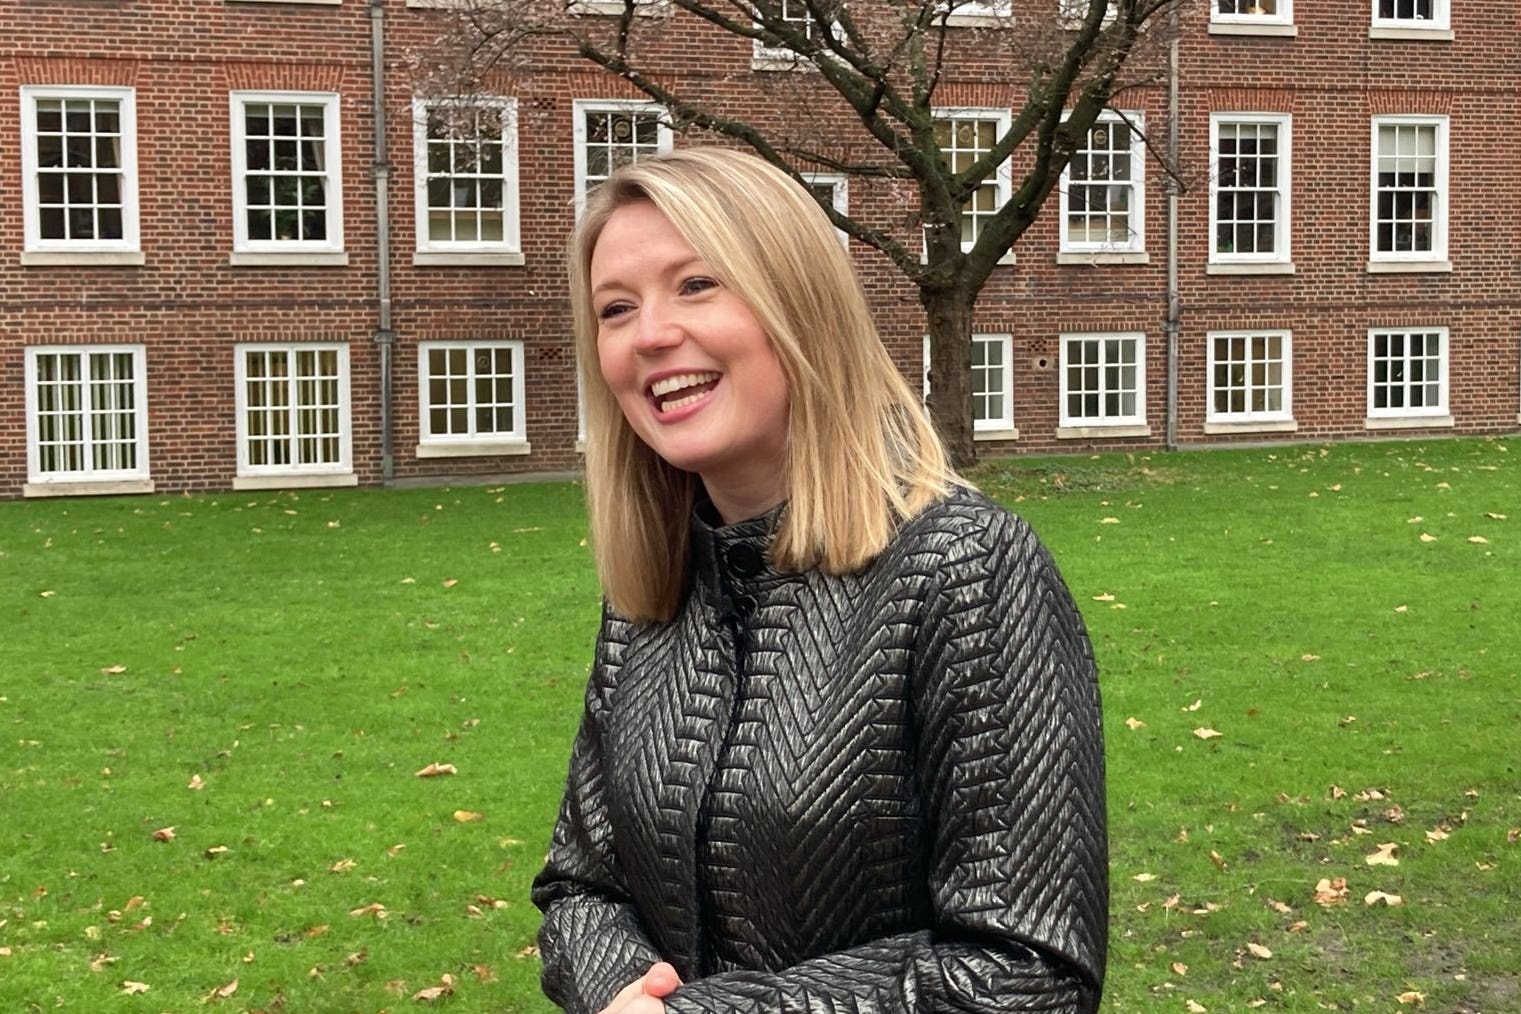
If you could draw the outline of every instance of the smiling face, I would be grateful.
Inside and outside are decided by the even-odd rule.
[[[700,475],[710,498],[727,523],[762,513],[786,497],[785,465],[788,428],[788,388],[779,359],[761,325],[747,304],[724,285],[671,223],[652,203],[641,201],[623,206],[610,215],[598,238],[590,262],[591,300],[598,323],[597,349],[600,371],[632,428],[644,442],[671,466]]]

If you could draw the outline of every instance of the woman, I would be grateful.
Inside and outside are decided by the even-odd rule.
[[[1107,929],[1106,837],[1098,692],[1091,650],[1079,616],[1052,562],[1026,525],[956,479],[915,397],[878,340],[851,265],[826,217],[803,188],[754,156],[691,148],[624,167],[591,196],[572,245],[572,294],[588,424],[587,485],[593,534],[607,603],[554,843],[534,886],[547,995],[574,1014],[825,1011],[1094,1011],[1100,1001]]]

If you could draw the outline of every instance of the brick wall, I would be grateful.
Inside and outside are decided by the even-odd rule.
[[[350,347],[352,470],[361,484],[381,480],[376,211],[368,6],[358,0],[332,5],[270,4],[224,0],[29,0],[0,7],[0,498],[20,496],[27,479],[23,366],[28,345],[140,343],[146,348],[152,477],[159,490],[228,488],[235,480],[237,452],[233,345],[246,342],[337,341]],[[1211,34],[1205,10],[1191,12],[1182,55],[1179,281],[1178,434],[1181,443],[1366,437],[1368,328],[1404,326],[1447,329],[1451,427],[1403,432],[1515,433],[1521,408],[1521,284],[1518,279],[1516,202],[1502,198],[1521,175],[1511,135],[1521,34],[1506,10],[1454,4],[1451,41],[1370,39],[1366,1],[1299,5],[1295,38]],[[571,102],[577,98],[637,97],[563,52],[543,51],[527,74],[496,83],[519,101],[521,266],[416,265],[409,54],[435,37],[441,14],[390,0],[384,6],[387,45],[386,126],[393,170],[389,207],[394,318],[395,476],[407,480],[577,468],[575,390],[562,257],[572,215]],[[1166,177],[1153,159],[1146,175],[1144,263],[1061,264],[1056,199],[1016,247],[1016,264],[996,269],[978,305],[975,330],[1012,334],[1016,440],[983,445],[992,453],[1158,446],[1166,435]],[[20,88],[29,85],[97,85],[135,88],[142,264],[108,266],[23,264]],[[233,265],[229,90],[297,90],[339,94],[345,265]],[[1210,113],[1288,113],[1292,118],[1292,275],[1209,274]],[[1449,117],[1449,273],[1383,274],[1367,271],[1371,116],[1436,112]],[[420,340],[521,340],[525,350],[527,455],[418,458],[417,344]],[[1147,436],[1059,438],[1061,332],[1144,333]],[[1294,433],[1206,434],[1207,332],[1257,328],[1291,330]],[[775,99],[807,87],[805,74],[749,72],[750,47],[679,15],[660,27],[668,51],[656,69],[776,128],[787,124]],[[916,297],[880,254],[852,245],[886,342],[909,376],[918,378],[924,322]],[[995,33],[957,33],[962,56],[940,95],[944,105],[1010,107],[1018,96],[999,76],[1008,58]],[[851,181],[851,212],[887,222],[905,218],[901,195]],[[1131,92],[1121,105],[1142,115],[1155,146],[1167,136],[1166,92],[1155,87]],[[819,129],[855,137],[847,109],[822,95],[807,106]]]

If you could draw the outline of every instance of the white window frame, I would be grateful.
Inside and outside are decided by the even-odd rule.
[[[1212,34],[1297,36],[1297,29],[1293,21],[1293,0],[1210,0],[1209,30]],[[1220,11],[1222,4],[1228,4],[1236,9],[1228,13]],[[1270,2],[1275,8],[1271,14],[1265,9]]]
[[[231,91],[229,95],[232,147],[233,243],[232,264],[280,263],[297,264],[346,263],[343,233],[342,143],[339,94],[329,92],[292,91]],[[326,237],[320,240],[250,239],[248,228],[247,187],[248,170],[245,107],[252,104],[320,105],[323,110]]]
[[[933,120],[953,121],[963,120],[996,122],[995,142],[1009,131],[1012,125],[1012,112],[1009,108],[993,107],[939,107],[932,110]],[[997,189],[997,207],[1001,209],[1012,197],[1012,158],[1006,158],[996,169],[993,175],[983,185],[991,182]],[[1014,264],[1014,256],[1011,249],[1003,254],[998,263],[1003,264]],[[963,240],[961,245],[964,252],[970,251],[975,244],[975,235],[972,242]],[[968,208],[961,211],[963,217],[972,211]]]
[[[498,455],[527,455],[532,449],[526,438],[524,363],[524,345],[522,341],[462,340],[419,342],[417,364],[419,411],[419,442],[416,452],[419,458]],[[429,354],[434,351],[465,351],[468,365],[466,411],[470,432],[463,434],[435,433],[432,427],[431,372],[429,366]],[[507,350],[511,357],[511,392],[514,426],[510,431],[475,432],[475,414],[479,407],[475,399],[475,353],[489,350]]]
[[[849,191],[848,176],[842,173],[824,172],[803,172],[801,174],[806,183],[812,186],[829,186],[831,190],[831,205],[836,212],[842,215],[849,215]],[[835,231],[843,247],[849,249],[849,234],[836,226]]]
[[[1455,425],[1450,413],[1449,382],[1451,368],[1450,337],[1447,327],[1400,327],[1369,327],[1366,364],[1367,400],[1367,415],[1365,426],[1370,429],[1443,427]],[[1437,360],[1440,372],[1437,384],[1439,401],[1437,405],[1375,407],[1375,351],[1379,337],[1405,337],[1407,342],[1402,360],[1407,374],[1412,360],[1409,354],[1408,338],[1417,335],[1437,338],[1439,345]],[[1411,385],[1407,377],[1402,386],[1408,391]]]
[[[1206,433],[1240,431],[1272,431],[1291,430],[1294,419],[1292,408],[1292,333],[1286,329],[1237,329],[1206,332],[1205,338],[1207,349],[1206,416]],[[1217,341],[1251,341],[1258,338],[1278,341],[1281,382],[1274,386],[1265,376],[1273,358],[1254,359],[1248,350],[1244,363],[1246,371],[1243,386],[1249,396],[1254,390],[1278,387],[1280,391],[1280,408],[1276,410],[1254,410],[1250,408],[1234,412],[1217,408],[1216,399],[1219,390],[1216,380],[1217,369],[1221,364],[1217,354]]]
[[[509,97],[484,97],[468,99],[431,99],[418,96],[413,102],[415,241],[414,264],[451,265],[524,264],[521,243],[517,100]],[[453,178],[453,174],[431,174],[429,168],[429,117],[431,108],[452,104],[462,109],[479,108],[494,110],[501,124],[502,164],[502,238],[498,240],[433,240],[430,235],[429,183],[435,178]],[[466,178],[477,179],[486,177],[476,174]]]
[[[651,101],[631,100],[575,99],[572,104],[573,112],[573,149],[575,214],[578,221],[583,211],[587,195],[586,114],[593,113],[649,114],[659,117],[657,132],[657,153],[671,151],[673,144],[673,133],[664,107]]]
[[[1128,187],[1131,192],[1128,239],[1122,244],[1105,241],[1099,242],[1071,239],[1069,219],[1072,163],[1063,170],[1059,191],[1059,249],[1060,253],[1088,255],[1076,259],[1082,262],[1092,262],[1110,259],[1102,255],[1125,254],[1143,254],[1145,250],[1145,165],[1144,118],[1142,113],[1105,111],[1097,119],[1089,133],[1107,125],[1125,125],[1132,132],[1129,151],[1131,180],[1127,183],[1110,182],[1109,188]],[[1074,160],[1086,149],[1086,137],[1084,147],[1073,156]],[[1111,258],[1128,262],[1135,257]]]
[[[1058,24],[1066,30],[1075,30],[1082,27],[1086,19],[1089,0],[1058,0]],[[1108,0],[1105,13],[1101,23],[1105,25],[1111,24],[1118,16],[1116,0]]]
[[[996,27],[1012,25],[1013,0],[969,0],[969,2],[961,2],[945,16],[945,24],[950,27]],[[941,3],[937,10],[944,10],[948,4]]]
[[[309,485],[314,486],[353,485],[358,482],[352,471],[352,425],[353,405],[351,392],[349,344],[341,342],[235,343],[235,399],[237,448],[235,489]],[[248,446],[247,354],[251,352],[268,353],[282,352],[292,358],[304,351],[336,351],[339,455],[337,461],[302,464],[250,465]],[[292,397],[288,409],[293,417],[303,409]],[[299,438],[297,426],[292,425],[286,438],[293,442]],[[292,369],[289,382],[293,388],[301,382]]]
[[[1369,272],[1390,271],[1451,271],[1451,265],[1448,259],[1448,224],[1450,209],[1449,174],[1449,117],[1445,115],[1399,115],[1377,115],[1371,119],[1370,147],[1369,256],[1368,268]],[[1430,127],[1435,129],[1435,146],[1434,197],[1431,229],[1433,249],[1416,251],[1379,251],[1378,246],[1379,214],[1379,134],[1381,128],[1401,126]]]
[[[1454,38],[1450,28],[1450,0],[1430,0],[1432,17],[1428,19],[1416,15],[1409,17],[1382,17],[1379,10],[1384,0],[1372,0],[1371,5],[1370,37],[1404,39],[1442,38],[1449,39]],[[1402,3],[1416,4],[1421,0],[1389,0],[1397,6]]]
[[[1245,112],[1217,112],[1210,115],[1210,138],[1208,263],[1212,273],[1292,273],[1293,265],[1290,247],[1292,234],[1292,118],[1290,114]],[[1218,200],[1220,192],[1220,132],[1223,125],[1271,125],[1277,128],[1277,159],[1276,212],[1274,224],[1274,250],[1270,252],[1223,252],[1218,249]]]
[[[973,409],[973,437],[974,441],[1008,440],[1017,439],[1019,435],[1014,418],[1013,351],[1013,337],[1011,333],[976,332],[971,335],[973,346],[980,342],[1000,345],[1003,373],[1000,393],[1003,399],[1004,411],[997,418],[976,419],[975,399]],[[931,335],[925,334],[922,341],[921,363],[922,367],[922,399],[927,406],[931,390]],[[976,386],[977,368],[971,364],[971,348],[968,352],[969,381],[974,399],[979,395]]]
[[[1146,420],[1146,344],[1143,332],[1064,332],[1059,337],[1060,348],[1059,417],[1058,438],[1066,439],[1099,436],[1135,436],[1150,435]],[[1134,412],[1127,414],[1105,415],[1102,411],[1097,417],[1071,416],[1068,411],[1069,388],[1070,348],[1072,341],[1133,341],[1135,352]],[[1102,397],[1112,392],[1102,385],[1098,393]],[[1112,364],[1100,363],[1101,376]],[[1122,393],[1126,388],[1116,389]]]
[[[68,86],[25,86],[21,86],[21,142],[24,239],[21,263],[26,264],[108,263],[143,264],[140,244],[135,89],[128,87]],[[41,236],[40,175],[37,128],[38,102],[43,101],[83,99],[114,101],[118,103],[121,218],[122,236],[118,239],[46,239]]]
[[[141,344],[92,344],[88,345],[49,345],[29,346],[24,349],[24,393],[28,487],[24,491],[24,495],[45,495],[50,489],[65,492],[146,492],[152,489],[150,478],[146,364],[145,346]],[[81,358],[80,405],[77,414],[87,458],[96,442],[94,392],[90,378],[89,359],[95,355],[130,355],[132,364],[131,390],[132,403],[134,468],[97,468],[88,464],[76,471],[44,471],[42,465],[38,359],[43,356],[77,356]]]
[[[751,65],[754,70],[805,70],[814,66],[814,60],[803,56],[784,46],[769,47],[761,38],[754,38]],[[804,6],[804,24],[815,24],[814,19]],[[779,0],[784,6],[784,21],[786,4],[793,2],[803,4],[805,0]]]
[[[566,6],[567,12],[573,14],[614,16],[623,14],[624,8],[624,0],[571,0]],[[662,3],[664,0],[634,0],[637,16],[647,16],[652,13],[651,9]],[[408,0],[409,6],[420,0]],[[430,0],[436,5],[442,0]]]

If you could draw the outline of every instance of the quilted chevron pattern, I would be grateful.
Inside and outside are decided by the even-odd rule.
[[[671,1014],[1095,1011],[1100,1000],[1107,931],[1107,851],[1098,689],[1092,654],[1082,623],[1054,564],[1027,525],[973,491],[959,491],[909,522],[870,568],[849,577],[778,573],[763,558],[774,515],[718,529],[694,520],[691,590],[682,612],[670,623],[636,625],[606,614],[552,849],[533,891],[544,918],[540,941],[546,993],[569,1012],[594,1014],[656,959],[672,961],[686,983],[665,1001]]]

